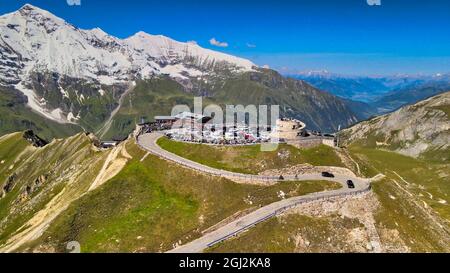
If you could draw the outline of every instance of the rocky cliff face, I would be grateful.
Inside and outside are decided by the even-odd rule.
[[[381,148],[387,148],[409,156],[417,157],[422,156],[433,159],[446,161],[450,160],[450,91],[418,103],[414,105],[405,107],[400,109],[394,113],[378,117],[369,121],[363,122],[343,131],[342,134],[347,144],[356,142],[363,143],[364,145]]]

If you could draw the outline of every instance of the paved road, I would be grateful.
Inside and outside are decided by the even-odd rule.
[[[264,221],[300,204],[321,200],[348,196],[361,194],[370,191],[370,185],[371,179],[353,177],[342,175],[335,175],[335,178],[323,178],[320,172],[316,174],[310,174],[294,176],[286,176],[284,180],[291,181],[313,181],[326,180],[340,183],[343,187],[338,190],[315,193],[287,199],[265,206],[230,223],[187,244],[168,252],[177,253],[194,253],[201,252],[209,247],[226,240]],[[158,131],[153,133],[147,134],[138,137],[138,143],[141,147],[153,154],[163,158],[177,163],[189,168],[213,175],[219,176],[232,179],[237,178],[248,179],[271,182],[279,182],[279,177],[271,176],[261,176],[241,174],[212,168],[184,158],[169,152],[158,146],[155,142],[164,135]],[[355,189],[349,189],[346,183],[347,180],[352,180],[355,185]]]
[[[232,180],[236,178],[248,180],[263,181],[271,182],[271,183],[279,181],[279,176],[265,176],[255,175],[236,173],[224,170],[217,169],[207,166],[201,164],[179,156],[163,149],[156,143],[158,139],[162,137],[164,133],[158,132],[153,132],[153,133],[141,135],[138,139],[138,144],[150,153],[165,159],[195,170],[212,175],[228,178]],[[368,184],[368,179],[342,175],[338,175],[334,178],[324,178],[321,173],[311,174],[300,174],[297,176],[284,176],[284,180],[289,181],[321,181],[325,180],[338,182],[346,186],[346,181],[350,179],[354,181],[356,188],[353,190],[359,190],[365,188]]]
[[[344,188],[339,190],[316,193],[287,199],[265,206],[230,223],[214,231],[209,233],[198,239],[167,252],[170,253],[199,253],[210,247],[233,237],[253,227],[258,224],[278,215],[289,209],[293,208],[302,204],[320,200],[328,200],[334,197],[339,198],[346,196],[360,194],[364,192],[369,192],[369,187],[365,190],[355,191],[348,191]]]

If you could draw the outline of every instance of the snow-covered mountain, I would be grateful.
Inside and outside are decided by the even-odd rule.
[[[329,132],[336,130],[340,125],[349,126],[360,118],[350,103],[313,87],[303,81],[285,78],[274,70],[260,69],[248,60],[202,48],[194,42],[182,43],[169,38],[140,32],[126,39],[114,37],[97,28],[89,30],[80,29],[46,11],[30,5],[26,5],[17,11],[0,17],[0,125],[9,124],[6,133],[24,129],[41,129],[50,120],[58,122],[47,128],[48,135],[59,135],[60,128],[82,127],[85,131],[94,132],[109,138],[126,136],[143,117],[150,121],[156,114],[170,114],[170,108],[179,103],[185,103],[195,96],[202,96],[217,104],[241,104],[250,105],[272,104],[284,106],[281,115],[301,119],[308,123],[309,128]],[[57,123],[75,123],[64,127]]]
[[[168,75],[173,78],[184,80],[190,77],[197,77],[207,76],[223,70],[234,72],[240,72],[251,71],[255,65],[247,60],[202,48],[196,44],[179,42],[163,36],[155,36],[140,32],[129,38],[123,40],[112,36],[97,28],[90,30],[83,30],[76,27],[55,16],[49,12],[27,4],[17,11],[0,17],[0,85],[13,85],[28,97],[28,105],[35,110],[51,119],[67,122],[67,113],[59,109],[50,109],[43,98],[34,92],[30,86],[31,79],[35,73],[45,73],[56,74],[60,77],[67,77],[75,79],[81,79],[101,85],[109,85],[122,84],[137,79],[144,79],[163,74]],[[60,86],[60,91],[64,93],[64,86]]]
[[[133,64],[137,66],[140,76],[146,78],[149,73],[163,74],[167,74],[173,77],[185,78],[187,76],[197,77],[216,69],[227,68],[237,72],[242,71],[251,71],[254,65],[251,61],[222,53],[202,48],[195,43],[190,42],[186,43],[179,42],[161,35],[151,35],[144,32],[139,32],[133,36],[128,38],[124,41],[130,50]]]
[[[135,76],[147,77],[157,74],[168,74],[174,77],[196,76],[202,73],[210,72],[221,65],[236,71],[249,71],[255,65],[250,61],[229,55],[202,48],[195,43],[182,43],[160,35],[156,36],[140,32],[124,40],[114,37],[97,28],[90,30],[81,30],[46,11],[28,4],[17,11],[0,17],[1,41],[1,72],[5,72],[0,75],[2,81],[14,83],[25,78],[28,71],[36,69],[49,71],[77,78],[89,78],[98,80],[104,83],[127,80]]]

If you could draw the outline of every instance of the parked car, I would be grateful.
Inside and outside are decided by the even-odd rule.
[[[354,189],[355,187],[354,182],[352,180],[348,180],[347,183],[349,189]]]
[[[334,178],[335,177],[332,173],[328,172],[322,172],[322,176],[328,178]]]

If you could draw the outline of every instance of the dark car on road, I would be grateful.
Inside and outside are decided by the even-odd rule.
[[[349,189],[354,189],[355,187],[354,182],[352,180],[348,180],[347,183]]]
[[[334,178],[335,177],[332,173],[328,172],[322,172],[322,176],[328,178]]]

